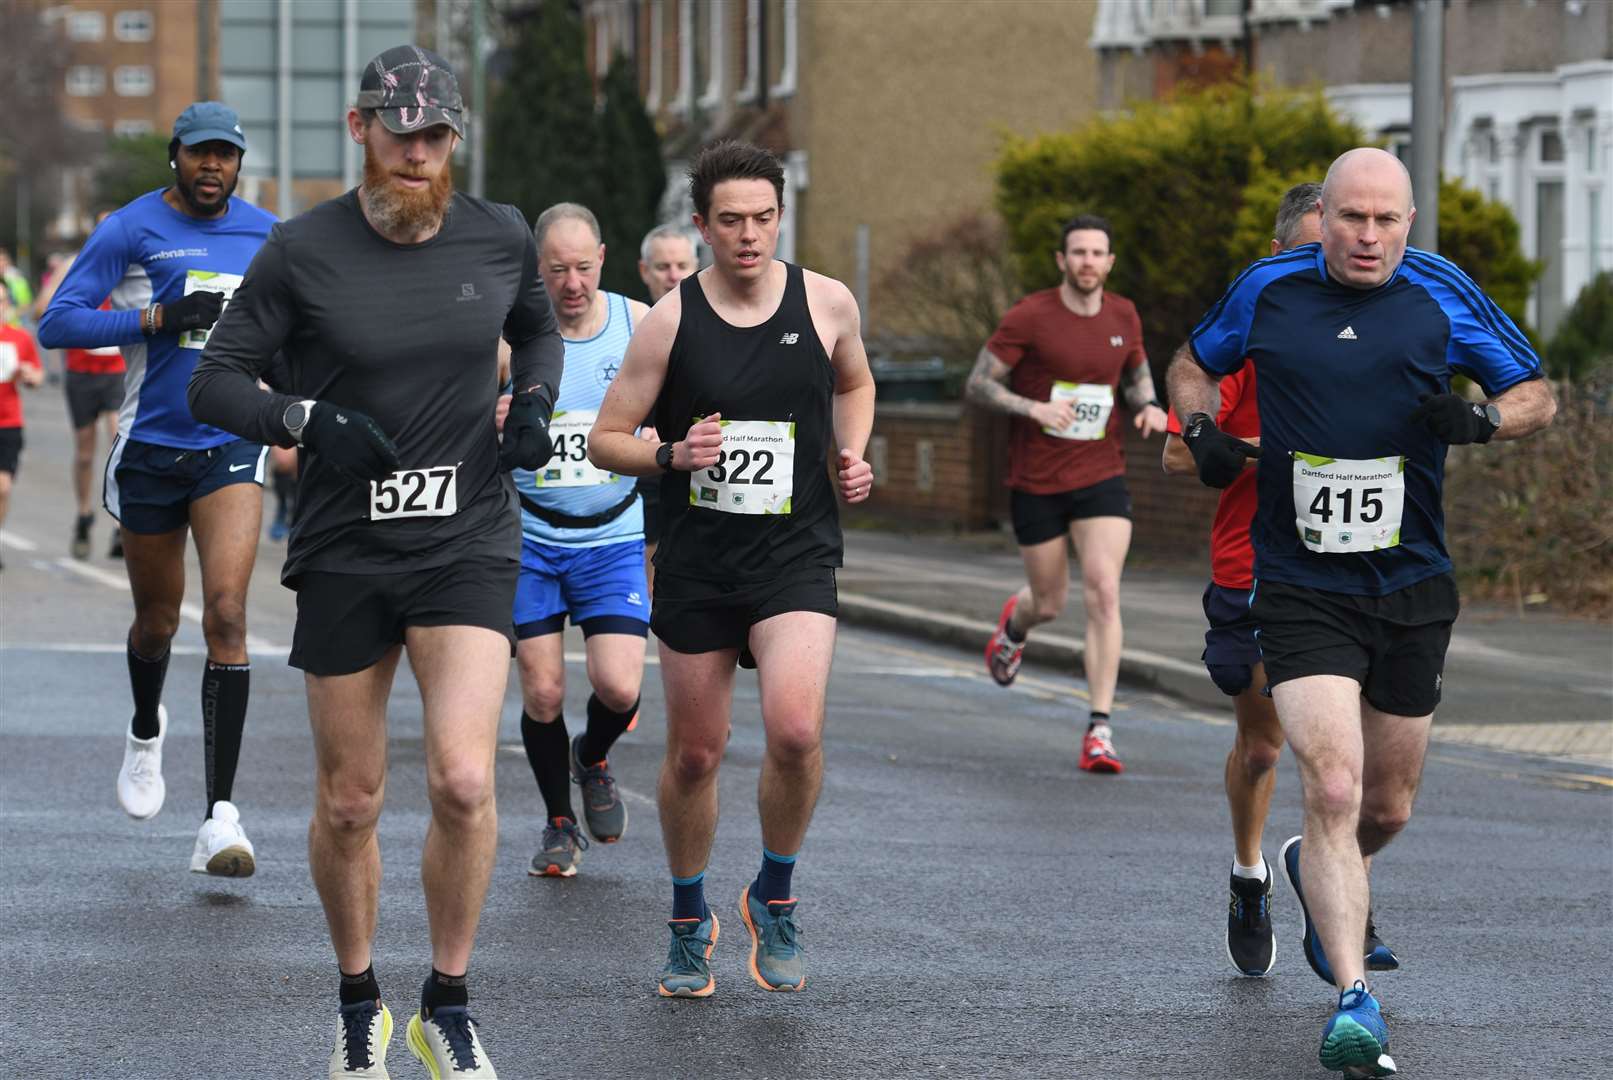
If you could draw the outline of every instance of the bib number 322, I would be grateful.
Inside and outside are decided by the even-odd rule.
[[[689,499],[692,507],[738,514],[790,514],[792,505],[795,438],[795,424],[788,421],[736,421],[722,420],[723,441],[719,459],[714,465],[691,473]]]
[[[1293,454],[1293,493],[1298,534],[1307,549],[1320,553],[1337,553],[1371,551],[1399,546],[1405,487],[1404,458],[1400,456],[1370,459],[1337,459],[1297,452]]]
[[[372,481],[370,489],[370,521],[395,519],[451,516],[457,512],[457,465],[429,469],[401,470],[379,481]]]

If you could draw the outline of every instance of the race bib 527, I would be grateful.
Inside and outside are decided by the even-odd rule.
[[[444,466],[430,469],[400,470],[379,481],[372,481],[370,488],[370,521],[445,516],[457,513],[457,466]]]

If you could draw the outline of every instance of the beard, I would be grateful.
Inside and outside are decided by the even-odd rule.
[[[362,187],[367,215],[374,227],[385,236],[412,235],[439,228],[454,190],[451,166],[445,162],[440,173],[423,190],[408,190],[394,181],[392,173],[377,160],[370,145],[364,147],[364,178]]]
[[[1082,297],[1090,296],[1102,290],[1105,283],[1104,276],[1098,276],[1091,287],[1084,286],[1075,274],[1066,272],[1066,281],[1070,288]]]
[[[205,218],[221,215],[227,210],[228,203],[236,188],[238,179],[233,179],[222,186],[220,194],[212,201],[202,201],[197,194],[196,187],[197,176],[193,176],[187,184],[182,174],[176,173],[175,186],[181,199],[192,216]]]

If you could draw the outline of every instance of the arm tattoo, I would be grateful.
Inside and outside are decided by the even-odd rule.
[[[1148,363],[1146,361],[1129,372],[1123,391],[1128,407],[1133,413],[1139,412],[1145,407],[1156,400],[1157,396]]]
[[[982,348],[966,385],[966,395],[970,401],[983,407],[1012,415],[1027,416],[1036,402],[1012,392],[1005,384],[1011,369],[987,349]]]

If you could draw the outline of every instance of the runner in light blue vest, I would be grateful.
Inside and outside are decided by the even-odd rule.
[[[542,470],[514,472],[523,518],[522,564],[514,612],[524,710],[521,722],[523,744],[545,803],[545,829],[529,872],[535,876],[572,877],[587,845],[569,795],[573,780],[582,786],[583,821],[595,842],[612,843],[625,831],[626,811],[606,762],[608,750],[637,715],[650,607],[644,564],[643,508],[633,479],[598,470],[587,459],[587,437],[607,388],[618,369],[634,326],[648,310],[644,304],[598,288],[605,252],[595,216],[582,205],[561,202],[540,214],[535,227],[540,267],[565,344],[565,366],[550,430],[556,454]],[[562,633],[567,616],[584,633],[591,693],[585,732],[569,739],[564,718],[565,668]]]

